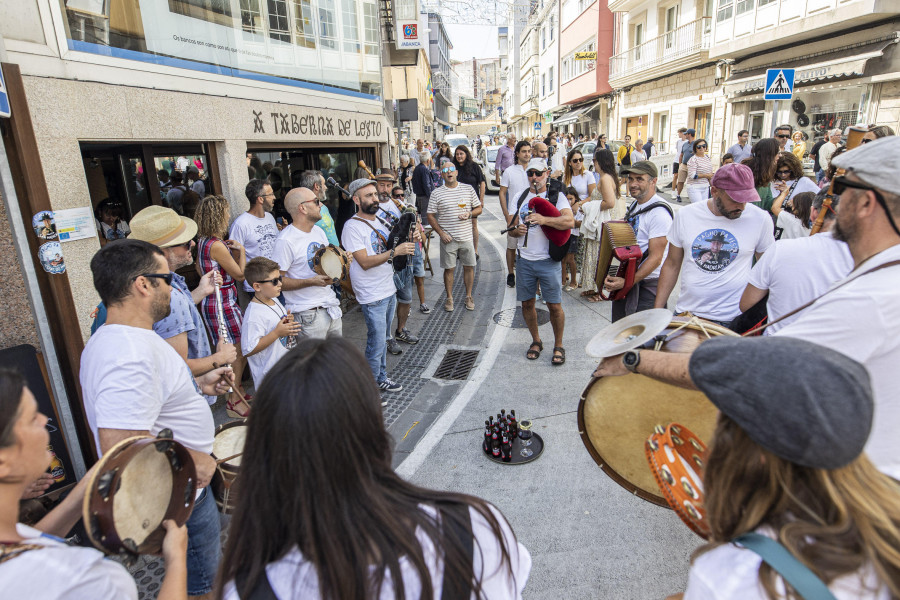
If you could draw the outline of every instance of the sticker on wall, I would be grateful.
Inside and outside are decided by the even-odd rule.
[[[32,220],[32,224],[36,235],[41,239],[50,240],[57,239],[57,231],[54,218],[54,213],[51,211],[42,211],[35,214]]]
[[[54,274],[60,274],[66,271],[61,245],[58,241],[54,241],[41,245],[38,251],[38,257],[42,266],[47,273]]]

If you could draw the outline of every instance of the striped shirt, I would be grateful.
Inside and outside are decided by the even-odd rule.
[[[462,220],[458,218],[461,213],[470,212],[481,204],[473,187],[463,183],[458,183],[456,187],[451,188],[444,185],[432,191],[427,210],[429,214],[436,214],[438,225],[456,241],[473,241],[473,231],[471,219]],[[464,207],[459,207],[460,203],[464,204]]]
[[[706,187],[710,185],[710,180],[703,178],[694,178],[695,174],[710,174],[714,173],[714,169],[712,165],[712,161],[708,155],[702,157],[695,155],[689,159],[687,164],[688,168],[687,183],[690,185],[698,185]]]

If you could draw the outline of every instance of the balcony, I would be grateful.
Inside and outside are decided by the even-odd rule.
[[[712,17],[703,17],[647,41],[610,58],[610,67],[609,82],[612,87],[617,88],[635,84],[671,73],[702,64],[707,60],[712,37]]]

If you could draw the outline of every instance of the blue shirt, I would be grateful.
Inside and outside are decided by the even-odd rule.
[[[736,144],[731,147],[727,150],[727,153],[732,154],[735,163],[739,164],[745,159],[751,157],[751,145],[749,142],[741,148],[740,144]]]
[[[206,357],[212,354],[204,323],[191,295],[184,278],[176,273],[172,273],[173,275],[170,305],[171,309],[170,315],[152,325],[154,330],[164,340],[186,332],[188,343],[187,359],[193,359]]]
[[[686,165],[688,161],[694,154],[693,146],[696,141],[696,137],[693,141],[688,141],[686,140],[682,148],[682,163]]]

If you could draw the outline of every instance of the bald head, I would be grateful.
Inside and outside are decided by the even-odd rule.
[[[302,188],[292,188],[285,197],[284,204],[286,211],[290,214],[292,218],[295,218],[301,206],[306,202],[316,200],[316,195],[311,189],[300,187]]]
[[[548,158],[548,147],[545,143],[541,142],[537,142],[532,145],[533,151],[533,155],[536,157],[546,159]]]

